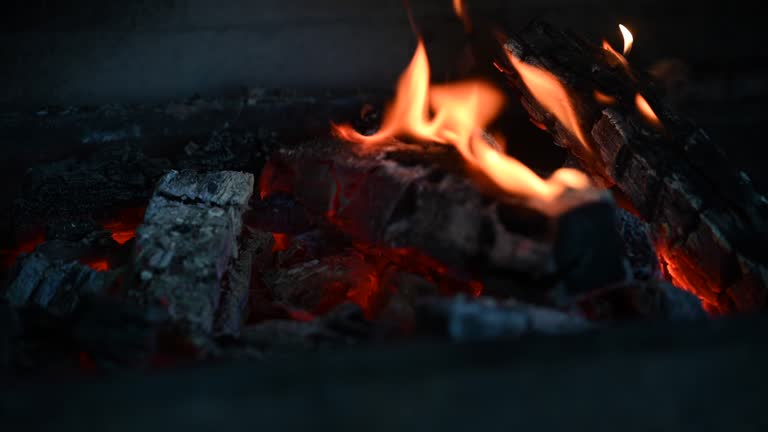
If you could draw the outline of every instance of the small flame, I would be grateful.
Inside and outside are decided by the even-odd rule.
[[[638,110],[643,116],[647,121],[656,127],[661,127],[662,124],[658,117],[644,97],[638,92],[635,99],[636,106]]]
[[[556,117],[562,125],[566,127],[579,141],[587,151],[591,153],[589,144],[581,129],[577,114],[566,89],[554,75],[542,69],[523,62],[507,51],[507,56],[518,73],[526,86],[533,96],[545,109]]]
[[[454,146],[470,164],[484,173],[502,189],[511,194],[551,201],[566,188],[586,188],[589,183],[585,176],[576,170],[560,169],[545,181],[519,161],[506,155],[497,149],[498,144],[489,142],[482,132],[500,112],[505,102],[502,93],[490,84],[477,80],[430,86],[430,70],[425,48],[420,40],[411,62],[399,80],[394,101],[384,115],[379,132],[369,136],[362,135],[348,125],[333,125],[337,135],[346,140],[368,146],[383,143],[395,137],[404,137]],[[575,113],[563,110],[569,108],[567,97],[562,89],[550,96],[558,98],[551,106],[575,124]],[[580,139],[584,139],[578,128],[574,128]],[[536,83],[551,86],[552,82]]]
[[[464,0],[453,0],[453,6],[455,14],[461,19],[466,31],[470,31],[471,27],[471,23],[464,4]]]
[[[603,43],[603,49],[607,51],[615,57],[622,65],[625,69],[629,70],[629,66],[628,62],[624,56],[616,51],[608,42],[604,40]]]
[[[596,101],[604,105],[611,105],[615,103],[616,102],[616,98],[612,96],[606,94],[596,90],[594,92],[594,97]]]
[[[619,29],[622,34],[624,42],[623,55],[626,56],[629,54],[633,46],[634,39],[632,34],[629,29],[624,26],[623,24],[619,24]]]
[[[453,7],[456,14],[456,15],[460,17],[463,16],[463,8],[464,10],[463,0],[453,0]]]

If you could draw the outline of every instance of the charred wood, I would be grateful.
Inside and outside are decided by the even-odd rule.
[[[570,33],[564,32],[543,23],[535,23],[510,39],[505,47],[511,54],[523,61],[551,72],[568,88],[570,97],[590,146],[588,150],[554,117],[544,110],[510,67],[509,75],[512,83],[520,92],[522,101],[534,121],[546,125],[558,145],[564,146],[580,159],[580,164],[601,186],[618,188],[629,200],[641,217],[651,225],[663,263],[675,283],[695,293],[719,313],[765,309],[768,290],[768,257],[764,252],[764,245],[768,239],[768,201],[755,190],[748,176],[731,165],[720,148],[699,128],[673,111],[660,96],[660,92],[648,76],[623,64],[619,57]],[[661,126],[645,119],[634,105],[638,92],[644,97],[660,120]],[[615,98],[615,103],[607,106],[598,102],[594,96],[596,90]]]
[[[417,310],[417,332],[424,334],[444,336],[456,341],[465,342],[511,339],[533,334],[559,334],[583,332],[594,326],[578,314],[571,314],[548,308],[512,301],[500,303],[492,299],[481,299],[469,300],[460,296],[452,298],[433,298],[420,301]]]
[[[213,329],[215,314],[219,305],[226,276],[238,254],[238,238],[241,234],[243,214],[253,191],[253,175],[229,171],[202,173],[191,171],[171,171],[159,181],[146,213],[144,223],[137,231],[134,265],[136,284],[131,290],[131,295],[142,304],[164,304],[173,319],[183,323],[192,329],[210,333]],[[227,292],[236,294],[235,304],[239,306],[248,288],[238,286],[246,282],[241,274],[228,279]],[[240,262],[236,272],[247,273],[243,268],[251,263]]]
[[[105,294],[114,281],[115,273],[107,272],[98,272],[76,261],[52,258],[42,250],[38,250],[21,258],[16,265],[13,277],[5,293],[10,305],[17,308],[31,306],[39,307],[55,315],[66,316],[70,315],[77,306],[82,296],[90,294]]]
[[[276,155],[282,164],[290,166],[290,188],[297,200],[312,214],[325,216],[341,231],[350,237],[375,244],[419,250],[457,271],[479,276],[482,281],[503,280],[501,284],[489,284],[490,294],[517,295],[539,301],[567,302],[570,294],[592,290],[626,278],[622,245],[615,228],[615,207],[608,193],[596,189],[568,190],[552,204],[506,196],[468,170],[456,151],[446,146],[434,145],[412,145],[395,141],[373,150],[362,149],[340,141],[322,140]],[[286,179],[274,179],[276,183],[284,186]]]

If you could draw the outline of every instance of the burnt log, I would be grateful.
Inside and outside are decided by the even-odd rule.
[[[624,280],[627,276],[621,241],[615,229],[615,207],[609,193],[593,188],[582,190],[567,190],[553,202],[510,196],[496,189],[476,173],[470,171],[455,148],[439,145],[417,145],[395,141],[373,148],[364,148],[337,140],[319,140],[275,155],[290,179],[270,179],[280,185],[281,193],[287,184],[298,201],[312,214],[324,216],[342,232],[356,240],[395,248],[414,249],[436,259],[455,271],[477,278],[485,284],[486,293],[507,296],[514,295],[540,302],[567,303],[572,294],[591,290]],[[261,190],[270,193],[268,184]]]
[[[215,320],[214,331],[216,335],[238,336],[241,328],[247,318],[249,312],[248,307],[252,280],[254,271],[263,271],[266,266],[266,262],[271,259],[274,240],[272,234],[267,232],[256,230],[246,226],[243,232],[239,247],[239,251],[223,281],[221,297]]]
[[[746,174],[732,166],[719,146],[689,120],[675,113],[665,101],[651,77],[629,66],[621,55],[538,21],[512,37],[504,46],[509,54],[524,62],[544,69],[557,77],[566,88],[588,145],[584,146],[572,133],[539,103],[511,66],[507,72],[510,82],[519,90],[523,104],[534,121],[545,126],[557,144],[568,149],[599,185],[612,188],[628,199],[635,211],[652,226],[661,260],[675,284],[693,292],[705,302],[709,309],[723,313],[764,309],[768,303],[768,256],[763,251],[768,238],[768,200],[757,192]],[[637,101],[638,95],[642,95],[658,118],[656,122],[641,114]],[[595,97],[595,90],[607,95],[613,100],[606,105]]]
[[[92,294],[104,294],[112,286],[115,276],[113,272],[98,272],[76,261],[52,258],[39,249],[22,257],[16,264],[11,281],[8,286],[5,295],[10,305],[17,308],[35,306],[43,309],[54,315],[67,316],[76,308],[82,296]]]
[[[142,304],[162,304],[166,306],[171,318],[194,331],[212,332],[224,284],[227,279],[227,291],[239,295],[247,295],[247,289],[235,285],[247,283],[248,279],[241,276],[226,278],[238,253],[238,238],[241,234],[243,214],[253,191],[253,178],[251,174],[229,171],[202,173],[191,171],[172,171],[160,179],[147,209],[144,222],[137,231],[134,267],[136,282],[128,294]],[[243,267],[250,263],[243,262],[237,265],[237,273],[248,273]]]
[[[451,298],[431,298],[423,300],[417,306],[416,324],[418,333],[448,337],[458,342],[468,342],[513,339],[533,334],[563,334],[583,332],[593,328],[593,324],[577,314],[563,312],[553,309],[512,301],[500,303],[492,299],[468,300],[461,296]]]

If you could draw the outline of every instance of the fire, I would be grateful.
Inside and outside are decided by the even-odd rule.
[[[612,96],[606,94],[596,90],[595,89],[594,94],[595,100],[600,103],[606,105],[611,105],[615,103],[616,102],[616,98]]]
[[[456,15],[461,17],[463,14],[463,10],[464,6],[463,4],[463,0],[453,0],[453,7],[456,14]]]
[[[619,23],[619,28],[624,40],[623,56],[627,56],[629,54],[633,46],[634,39],[632,34],[629,29],[628,29],[623,25]]]
[[[581,129],[577,114],[566,89],[554,75],[542,69],[523,62],[507,51],[507,56],[533,97],[548,111],[554,115],[559,121],[564,126],[577,138],[587,152],[592,153],[589,144]]]
[[[629,70],[629,66],[628,62],[624,56],[616,51],[607,41],[603,41],[603,49],[607,51],[611,54],[620,62],[622,66],[628,70]]]
[[[649,123],[656,127],[661,127],[662,125],[660,120],[644,97],[639,93],[637,93],[635,99],[635,103],[638,110]]]
[[[469,31],[471,27],[471,22],[468,15],[464,4],[464,0],[453,0],[453,6],[455,14],[461,19],[466,31]]]
[[[379,131],[371,136],[362,135],[348,125],[334,125],[335,133],[343,139],[366,146],[382,144],[395,137],[403,137],[453,146],[459,151],[469,164],[482,172],[505,191],[511,194],[550,201],[560,194],[567,188],[585,188],[590,183],[583,174],[575,170],[561,169],[548,179],[543,179],[519,161],[497,149],[498,143],[491,143],[482,132],[502,110],[505,101],[501,91],[486,82],[474,80],[431,86],[428,58],[423,44],[420,40],[413,58],[398,82],[394,101],[384,114]],[[578,127],[575,113],[571,107],[566,92],[553,76],[516,60],[517,67],[524,71],[526,83],[538,97],[548,98],[545,106],[557,116],[567,120],[575,135],[586,145],[586,140]]]

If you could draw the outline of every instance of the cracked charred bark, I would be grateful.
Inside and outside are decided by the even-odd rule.
[[[568,88],[571,101],[592,150],[586,149],[567,128],[543,108],[510,66],[508,74],[512,85],[518,89],[524,106],[535,121],[545,125],[557,144],[568,149],[599,185],[614,188],[628,198],[634,208],[653,228],[660,256],[675,283],[694,292],[708,304],[723,313],[765,309],[768,290],[768,256],[763,251],[768,238],[768,201],[756,191],[747,175],[730,164],[721,149],[700,129],[666,105],[658,89],[647,75],[623,63],[621,58],[572,34],[538,21],[507,41],[506,50],[520,60],[551,72]],[[647,100],[661,121],[662,128],[648,122],[636,108],[635,99],[638,92]],[[616,98],[613,104],[603,105],[593,96],[596,90]]]
[[[226,278],[238,254],[238,240],[242,227],[242,218],[253,190],[253,174],[229,171],[202,173],[192,171],[172,171],[159,180],[154,196],[148,206],[143,225],[137,230],[134,269],[137,282],[131,290],[132,297],[145,304],[159,303],[165,305],[173,319],[187,325],[192,329],[209,333],[213,331],[216,312],[221,300],[225,279],[227,286],[226,294],[248,295],[248,287],[236,287],[237,283],[247,283],[247,279],[239,277]],[[246,299],[227,299],[225,303],[245,304]],[[241,262],[237,271],[241,273],[245,272]]]

